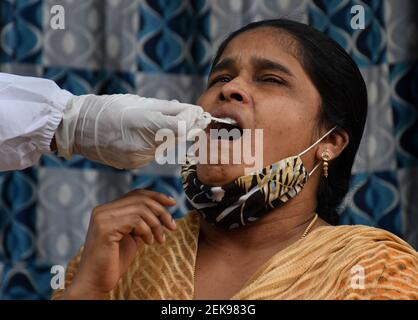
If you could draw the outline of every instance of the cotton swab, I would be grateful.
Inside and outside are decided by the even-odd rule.
[[[211,119],[217,122],[227,124],[234,125],[238,123],[235,120],[231,119],[232,120],[223,119],[211,116]]]

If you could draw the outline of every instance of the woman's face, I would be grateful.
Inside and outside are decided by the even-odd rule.
[[[319,138],[317,127],[320,104],[320,96],[298,59],[294,54],[296,45],[292,38],[284,32],[264,27],[242,33],[233,39],[228,45],[210,74],[206,91],[202,94],[197,103],[214,116],[222,117],[226,116],[237,120],[242,129],[263,129],[263,167],[289,156],[299,154]],[[223,185],[244,174],[245,164],[198,164],[197,169],[198,177],[203,183],[211,185]],[[319,160],[315,158],[315,152],[311,151],[302,157],[306,168],[310,171]]]

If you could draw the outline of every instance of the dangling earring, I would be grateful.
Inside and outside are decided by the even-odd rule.
[[[328,178],[328,171],[329,165],[328,161],[330,160],[330,156],[328,150],[325,150],[322,154],[323,165],[324,177],[327,178]]]

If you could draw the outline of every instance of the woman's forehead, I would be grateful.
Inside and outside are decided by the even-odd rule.
[[[218,64],[222,60],[226,58],[240,62],[236,60],[244,60],[249,61],[255,57],[264,58],[271,60],[295,60],[292,62],[299,64],[300,58],[299,60],[300,54],[299,45],[295,39],[286,32],[278,29],[274,29],[270,27],[262,27],[243,32],[232,39],[228,44],[218,60]]]

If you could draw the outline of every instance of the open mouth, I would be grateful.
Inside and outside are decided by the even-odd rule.
[[[241,128],[236,120],[228,117],[223,117],[212,121],[208,127],[210,135],[210,139],[225,140],[233,141],[241,138],[243,133],[243,129]]]

